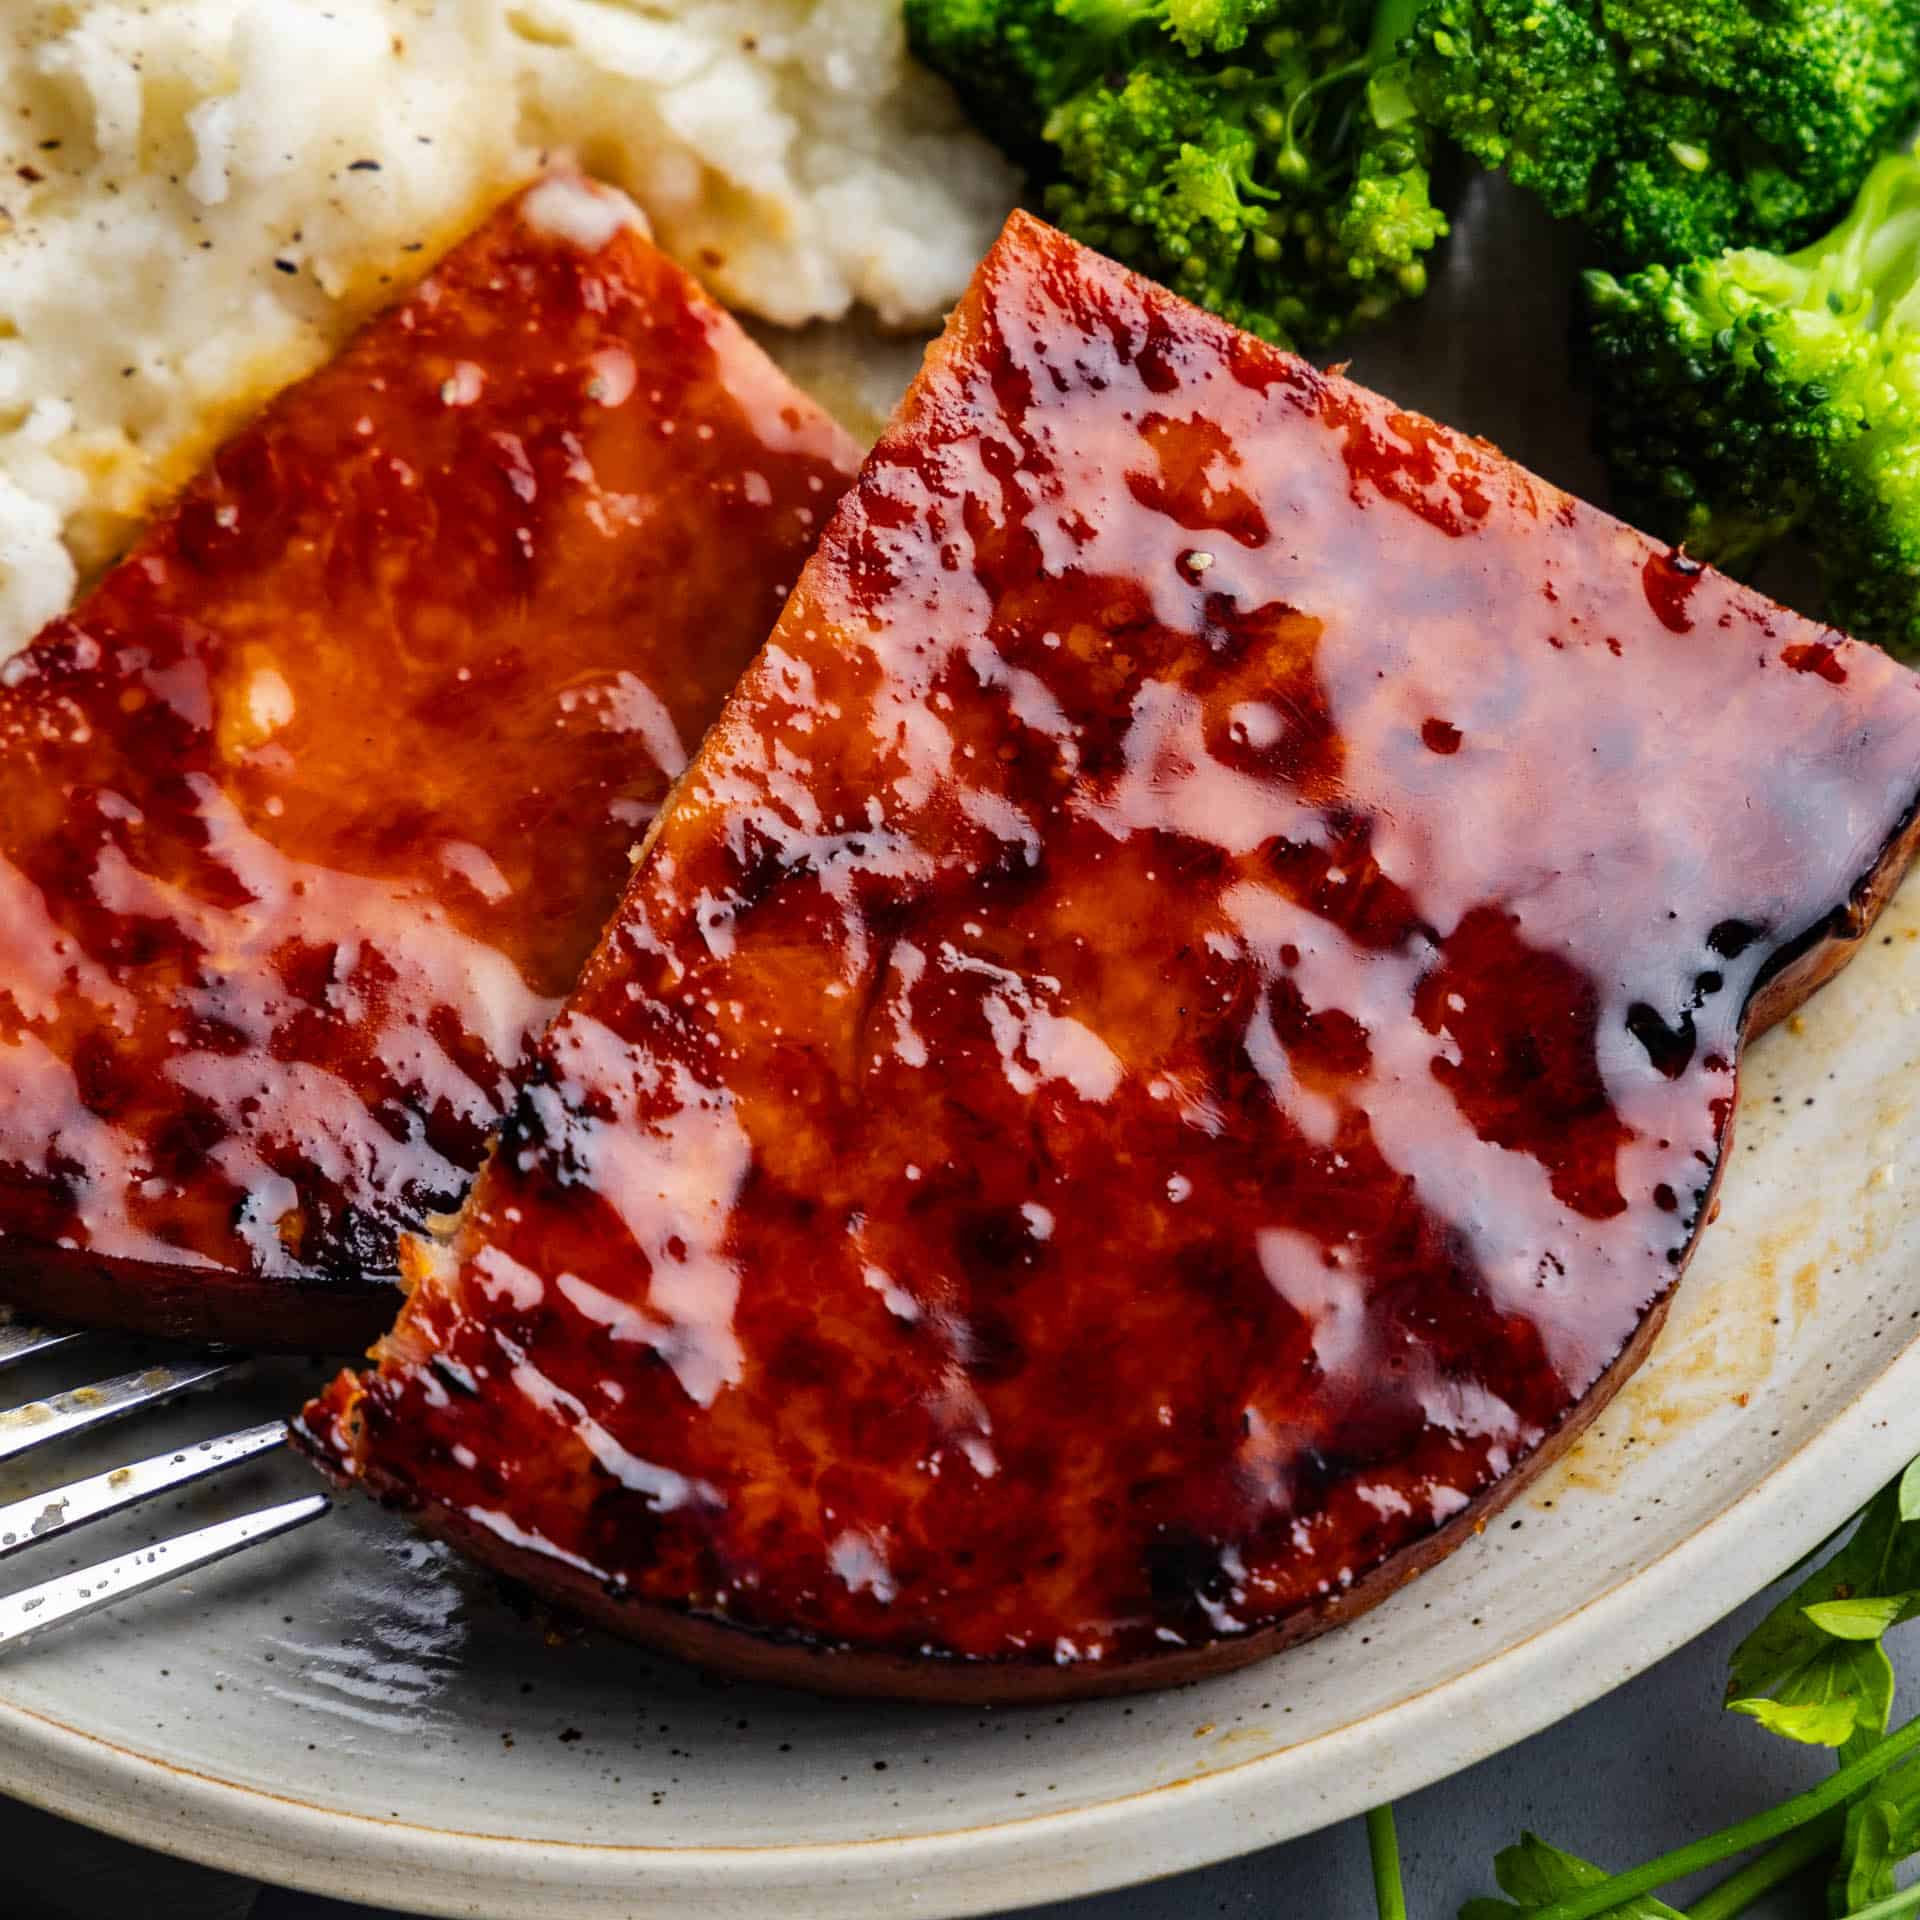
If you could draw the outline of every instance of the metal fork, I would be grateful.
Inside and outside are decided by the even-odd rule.
[[[14,1648],[55,1626],[75,1620],[316,1519],[332,1505],[326,1494],[313,1493],[194,1530],[0,1598],[0,1650]],[[138,1460],[0,1505],[0,1561],[88,1524],[275,1450],[286,1442],[286,1425],[276,1420]],[[214,1348],[188,1356],[138,1368],[38,1400],[0,1410],[0,1464],[240,1374],[245,1357]],[[58,1352],[88,1338],[84,1333],[11,1322],[0,1326],[0,1371]]]

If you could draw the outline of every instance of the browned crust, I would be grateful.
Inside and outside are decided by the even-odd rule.
[[[778,1639],[713,1618],[618,1595],[588,1574],[536,1551],[516,1546],[447,1507],[417,1504],[407,1491],[369,1473],[359,1484],[474,1560],[524,1584],[620,1636],[729,1677],[832,1696],[971,1706],[1055,1703],[1145,1692],[1205,1679],[1249,1665],[1355,1618],[1446,1557],[1565,1451],[1641,1364],[1666,1317],[1671,1293],[1654,1305],[1607,1374],[1535,1453],[1439,1529],[1388,1560],[1325,1605],[1300,1611],[1258,1632],[1107,1667],[1099,1663],[975,1662],[824,1647],[803,1641]],[[295,1424],[293,1439],[333,1480],[341,1477]]]
[[[390,1325],[403,1300],[396,1276],[363,1275],[332,1281],[255,1275],[196,1264],[172,1265],[104,1259],[84,1253],[17,1246],[0,1248],[0,1299],[22,1315],[146,1336],[211,1342],[267,1352],[360,1353]]]
[[[1097,1663],[975,1662],[834,1648],[773,1637],[714,1618],[619,1595],[591,1576],[541,1553],[513,1545],[455,1511],[419,1501],[405,1488],[372,1471],[359,1484],[477,1561],[526,1584],[623,1637],[731,1677],[829,1695],[971,1706],[1052,1703],[1149,1691],[1234,1671],[1352,1620],[1446,1557],[1498,1513],[1566,1452],[1643,1363],[1665,1321],[1674,1289],[1670,1288],[1651,1308],[1604,1375],[1532,1454],[1441,1527],[1383,1562],[1342,1593],[1250,1634],[1109,1666]],[[1757,990],[1746,1012],[1749,1038],[1782,1019],[1852,958],[1920,847],[1920,811],[1914,812],[1841,910]],[[1724,1147],[1686,1257],[1675,1269],[1676,1287],[1708,1218],[1727,1154]],[[294,1440],[331,1477],[340,1478],[329,1452],[295,1424]]]
[[[1791,1013],[1848,963],[1900,884],[1920,847],[1920,806],[1919,802],[1826,932],[1759,987],[1747,1010],[1745,1037],[1750,1040]]]

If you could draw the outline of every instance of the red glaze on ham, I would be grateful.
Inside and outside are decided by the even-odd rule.
[[[525,1061],[606,921],[659,803],[781,605],[855,463],[851,445],[637,229],[629,202],[561,174],[509,205],[345,352],[239,435],[82,605],[0,673],[0,1298],[87,1320],[281,1345],[368,1338],[391,1318],[396,1231],[457,1207]]]
[[[470,1547],[640,1635],[725,1665],[825,1687],[953,1697],[1038,1696],[1154,1683],[1245,1659],[1362,1607],[1443,1549],[1565,1442],[1642,1354],[1706,1213],[1730,1124],[1740,1043],[1846,957],[1904,860],[1920,777],[1920,679],[1672,554],[1474,443],[1234,331],[1024,217],[1014,218],[665,814],[613,927],[553,1031],[450,1249],[435,1250],[375,1373],[342,1379],[303,1419],[308,1448]]]

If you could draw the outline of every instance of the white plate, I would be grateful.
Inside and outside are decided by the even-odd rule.
[[[1358,1624],[1246,1673],[1135,1702],[992,1713],[842,1705],[720,1684],[594,1637],[553,1637],[444,1552],[359,1504],[248,1558],[31,1649],[0,1667],[0,1789],[140,1841],[270,1880],[429,1913],[566,1917],[961,1914],[1065,1896],[1192,1866],[1311,1829],[1460,1768],[1568,1713],[1700,1631],[1801,1555],[1920,1447],[1920,1189],[1910,1105],[1920,1078],[1920,884],[1915,884],[1854,968],[1750,1057],[1725,1201],[1653,1360],[1581,1447],[1486,1535]],[[1478,195],[1452,258],[1481,292],[1468,325],[1454,284],[1359,364],[1361,373],[1577,482],[1582,419],[1562,385],[1553,293],[1567,282],[1565,246],[1498,196]],[[202,1403],[75,1455],[76,1469],[285,1406],[295,1383],[284,1371],[261,1379],[238,1406]],[[291,1461],[263,1469],[250,1488],[192,1494],[157,1525],[210,1516],[301,1472]],[[144,1523],[83,1539],[75,1558],[120,1550]]]

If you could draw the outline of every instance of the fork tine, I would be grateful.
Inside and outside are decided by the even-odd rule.
[[[62,1439],[238,1372],[243,1362],[223,1356],[207,1356],[195,1360],[146,1367],[0,1412],[0,1461],[7,1461],[52,1441]]]
[[[285,1423],[274,1421],[148,1458],[59,1486],[0,1506],[0,1560],[80,1526],[283,1446],[285,1439]]]
[[[0,1325],[0,1369],[67,1346],[88,1337],[83,1330],[46,1328],[38,1325],[11,1322]]]
[[[311,1494],[231,1520],[220,1522],[93,1566],[77,1570],[0,1600],[0,1649],[16,1647],[49,1628],[82,1617],[197,1568],[211,1564],[319,1517],[332,1504],[325,1494]]]

